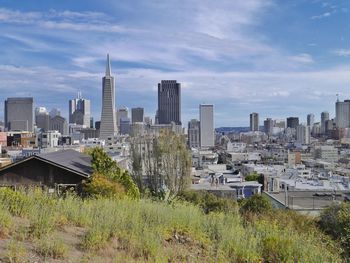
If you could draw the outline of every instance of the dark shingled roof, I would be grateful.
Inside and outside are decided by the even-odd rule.
[[[46,161],[57,165],[62,167],[62,168],[71,170],[77,173],[79,173],[88,177],[93,173],[93,170],[91,166],[91,158],[89,155],[83,154],[74,150],[69,149],[67,150],[63,150],[55,152],[41,154],[36,156],[35,157],[44,161]]]

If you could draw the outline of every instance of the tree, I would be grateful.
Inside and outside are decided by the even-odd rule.
[[[183,137],[169,130],[165,129],[160,132],[159,137],[151,136],[132,138],[131,143],[131,155],[133,171],[132,173],[134,180],[138,182],[138,185],[141,185],[140,190],[149,189],[152,195],[169,200],[172,200],[180,192],[188,186],[190,180],[191,156],[187,149]],[[147,183],[145,186],[142,179],[143,174],[146,178]]]
[[[131,177],[126,170],[121,169],[113,159],[100,147],[95,147],[88,152],[92,158],[92,166],[94,173],[90,179],[85,183],[85,189],[91,189],[94,185],[100,187],[102,190],[101,184],[106,186],[108,188],[107,192],[110,193],[110,189],[114,187],[110,185],[114,183],[112,182],[120,184],[123,187],[125,192],[128,197],[136,199],[140,198],[140,193],[138,188]],[[115,189],[119,188],[116,185],[114,188]],[[108,184],[108,180],[111,183],[111,184]]]

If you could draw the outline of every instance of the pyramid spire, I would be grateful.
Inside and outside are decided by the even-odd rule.
[[[106,69],[106,76],[111,76],[111,65],[110,61],[109,54],[107,54],[107,58]]]

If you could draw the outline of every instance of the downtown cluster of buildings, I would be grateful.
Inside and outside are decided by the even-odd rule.
[[[98,145],[103,147],[115,158],[127,159],[129,152],[128,137],[133,136],[157,136],[162,129],[169,129],[179,134],[184,135],[186,129],[182,127],[181,114],[181,84],[174,80],[162,80],[158,85],[158,108],[154,118],[144,115],[144,108],[140,107],[132,108],[130,112],[127,107],[123,106],[116,108],[116,101],[115,80],[112,74],[110,58],[107,54],[106,72],[102,80],[102,100],[101,119],[95,122],[91,113],[91,101],[83,97],[83,93],[79,92],[76,98],[69,100],[69,118],[62,116],[60,110],[55,108],[49,111],[44,106],[34,107],[34,99],[30,97],[17,97],[5,99],[4,121],[0,127],[0,145],[13,160],[33,154],[55,151],[70,148],[80,151],[84,148]],[[204,104],[199,106],[199,120],[195,119],[191,120],[188,125],[188,143],[190,147],[198,148],[203,147],[214,147],[214,105]]]

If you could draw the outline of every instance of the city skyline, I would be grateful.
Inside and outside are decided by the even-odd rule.
[[[198,116],[198,104],[210,103],[215,105],[216,126],[249,126],[249,113],[258,112],[262,120],[268,117],[279,119],[297,115],[301,122],[306,122],[306,114],[314,113],[318,121],[321,112],[328,111],[334,118],[336,94],[340,94],[340,101],[350,99],[350,70],[348,28],[341,26],[348,23],[348,4],[340,1],[321,2],[317,1],[286,1],[282,5],[276,1],[221,1],[212,6],[209,1],[204,4],[200,1],[186,2],[171,1],[156,4],[145,1],[117,4],[111,1],[76,1],[69,3],[60,3],[52,1],[38,1],[34,9],[30,2],[14,1],[3,1],[0,5],[0,28],[3,33],[0,38],[3,48],[0,61],[0,88],[2,92],[0,109],[6,97],[34,97],[35,105],[61,109],[63,116],[68,117],[67,101],[81,89],[86,98],[92,101],[92,115],[95,120],[99,120],[101,105],[99,98],[100,81],[105,54],[110,53],[113,60],[114,74],[118,76],[118,91],[117,106],[126,105],[130,108],[145,107],[145,116],[154,116],[157,106],[157,83],[163,79],[176,79],[182,86],[182,124]],[[4,119],[2,110],[0,118]]]

